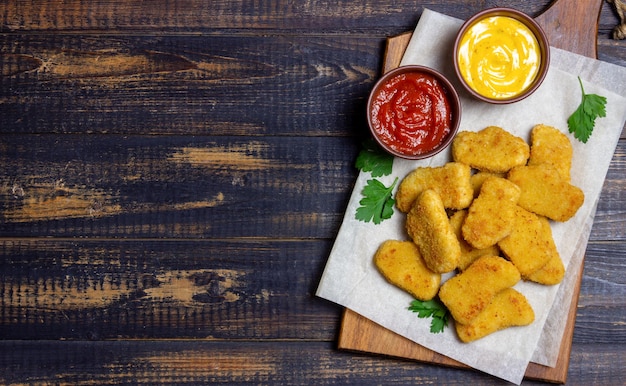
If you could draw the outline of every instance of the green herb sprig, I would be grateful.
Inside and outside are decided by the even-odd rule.
[[[571,116],[568,118],[567,122],[570,133],[573,133],[576,138],[583,143],[587,142],[593,131],[596,118],[606,116],[606,98],[596,94],[586,94],[583,85],[582,80],[578,77],[582,93],[582,99],[581,103]]]
[[[357,220],[379,224],[383,221],[392,217],[394,210],[395,201],[392,196],[392,192],[398,180],[397,176],[392,185],[388,187],[377,179],[369,179],[362,191],[363,198],[359,202],[360,206],[357,208],[355,217]],[[354,165],[363,172],[369,172],[372,177],[380,177],[392,174],[393,156],[385,152],[370,139],[370,140],[363,143],[363,148],[360,152]]]
[[[390,187],[387,187],[378,180],[374,179],[368,180],[366,185],[362,191],[363,198],[359,202],[360,206],[356,211],[356,219],[366,222],[373,221],[375,225],[381,223],[383,220],[391,218],[394,212],[393,207],[395,203],[395,199],[392,198],[392,192],[398,180],[397,176]]]
[[[356,159],[355,165],[357,169],[366,172],[371,172],[372,177],[378,177],[390,175],[392,171],[393,161],[393,156],[385,152],[370,139],[370,140],[364,142],[363,147]]]
[[[448,320],[449,312],[445,306],[439,301],[435,299],[427,301],[413,300],[408,309],[409,310],[416,313],[419,318],[425,318],[432,317],[430,328],[430,333],[441,333],[448,325]]]

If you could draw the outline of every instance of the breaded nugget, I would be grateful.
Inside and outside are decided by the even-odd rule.
[[[495,177],[489,177],[483,183],[478,197],[474,200],[469,209],[467,217],[462,227],[462,234],[464,239],[476,249],[483,249],[496,244],[500,240],[507,236],[511,233],[514,215],[517,202],[520,196],[520,190],[518,186],[511,182],[503,178]]]
[[[522,278],[526,279],[530,275],[544,266],[552,259],[553,255],[556,251],[549,224],[546,228],[542,223],[539,216],[522,208],[523,207],[517,206],[515,212],[512,233],[497,243],[503,253],[519,270]]]
[[[460,246],[451,226],[442,201],[438,193],[431,189],[427,189],[418,196],[411,210],[407,215],[406,224],[407,233],[416,244],[428,268],[436,273],[445,273],[454,270],[458,265],[461,252]]]
[[[427,189],[433,189],[439,194],[446,208],[457,209],[467,208],[470,204],[473,198],[470,182],[471,168],[467,165],[452,162],[440,167],[420,167],[411,172],[403,179],[398,188],[395,199],[398,209],[404,213],[408,213],[418,195]]]
[[[535,165],[547,163],[555,167],[564,180],[570,181],[570,172],[573,154],[573,147],[568,137],[559,130],[551,126],[541,124],[533,127],[531,134],[530,158],[527,165]]]
[[[549,233],[549,238],[551,242],[547,247],[550,251],[551,257],[547,264],[535,272],[530,274],[526,279],[544,285],[554,285],[560,283],[564,277],[565,272],[565,268],[559,253],[552,237],[552,233],[549,221],[546,217],[539,217],[545,232]]]
[[[431,300],[437,294],[441,280],[441,275],[433,272],[427,268],[417,247],[412,241],[405,241],[389,240],[381,244],[374,257],[374,263],[382,275],[392,284],[409,293],[417,299],[424,301]]]
[[[461,248],[461,254],[458,269],[462,271],[464,270],[477,259],[482,256],[495,256],[499,255],[499,249],[496,245],[488,247],[484,249],[476,249],[466,242],[462,235],[461,228],[467,216],[467,210],[459,210],[450,217],[450,222],[454,232],[456,235]]]
[[[474,199],[478,196],[483,183],[487,178],[492,177],[497,177],[506,178],[506,173],[479,172],[473,174],[470,178],[470,183],[474,192]]]
[[[490,304],[497,293],[516,284],[520,279],[519,271],[512,263],[501,257],[495,256],[483,256],[478,259],[464,271],[446,281],[439,290],[439,297],[448,309],[456,322],[463,324],[469,324]]]
[[[510,327],[517,326],[525,326],[531,324],[534,320],[535,316],[534,311],[525,296],[512,288],[507,288],[498,293],[490,304],[469,324],[464,324],[456,323],[455,326],[457,333],[461,341],[467,343],[477,340],[497,331]]]
[[[478,132],[470,132],[466,131],[458,133],[452,143],[452,153],[454,161],[463,163],[482,171],[489,171],[499,173],[506,172],[516,166],[525,165],[529,157],[530,150],[528,145],[523,139],[513,135],[501,128],[496,126],[490,126]]]
[[[517,167],[512,169],[508,175],[508,179],[520,187],[521,191],[521,195],[518,204],[529,211],[556,221],[566,221],[575,215],[584,202],[584,192],[579,188],[562,179],[559,173],[552,165],[545,164]]]
[[[529,275],[526,280],[534,282],[539,284],[546,285],[554,285],[558,284],[563,280],[565,272],[565,268],[563,264],[562,260],[558,254],[552,257],[546,265],[537,271]]]

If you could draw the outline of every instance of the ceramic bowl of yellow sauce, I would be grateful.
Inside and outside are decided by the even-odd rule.
[[[466,21],[459,30],[454,47],[454,65],[458,78],[466,90],[476,98],[490,103],[503,104],[516,102],[525,98],[534,92],[545,78],[549,65],[550,48],[546,35],[538,24],[529,16],[519,11],[508,8],[491,8],[478,13]]]

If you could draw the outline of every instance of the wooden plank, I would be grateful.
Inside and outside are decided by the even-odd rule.
[[[354,138],[304,137],[175,137],[171,136],[137,137],[105,136],[1,136],[0,141],[0,163],[5,166],[0,170],[0,235],[17,237],[54,236],[61,237],[88,236],[111,237],[240,237],[329,238],[334,235],[342,217],[357,172],[353,165],[358,149]]]
[[[203,341],[138,341],[65,342],[35,341],[0,341],[0,383],[5,384],[118,384],[122,383],[145,384],[304,384],[329,385],[336,384],[381,385],[431,385],[435,384],[458,385],[501,385],[502,383],[480,372],[458,370],[416,363],[405,360],[362,355],[334,350],[331,342],[289,341],[237,342]],[[595,384],[618,384],[626,375],[625,366],[610,366],[622,353],[619,347],[599,344],[574,345],[572,361],[578,365],[567,384],[571,386],[585,386]]]
[[[466,18],[472,11],[465,0],[423,0],[416,6],[415,2],[401,2],[390,0],[377,1],[375,6],[354,0],[346,0],[338,2],[296,2],[288,0],[276,0],[266,4],[249,3],[244,0],[232,1],[214,1],[209,4],[199,0],[182,1],[168,0],[154,0],[149,3],[135,2],[116,2],[114,13],[111,4],[103,0],[95,1],[67,0],[60,4],[54,0],[43,0],[33,4],[13,0],[1,2],[0,7],[0,22],[4,30],[13,31],[31,30],[38,31],[111,31],[122,34],[140,29],[161,33],[171,31],[176,32],[226,30],[254,30],[275,29],[300,33],[310,31],[371,31],[396,26],[398,32],[405,30],[415,22],[416,14],[425,8]],[[515,5],[531,14],[545,7],[551,0],[529,0]],[[483,1],[483,7],[502,5],[497,0]]]
[[[547,10],[536,18],[547,34],[551,46],[559,47],[589,57],[597,57],[596,41],[599,12],[601,8],[601,0],[582,3],[575,0],[557,0]],[[343,349],[391,355],[425,362],[457,367],[466,367],[456,361],[434,352],[390,331],[359,315],[352,310],[346,309],[343,317],[338,346]],[[560,383],[565,383],[568,372],[572,340],[576,316],[576,310],[582,277],[582,269],[577,278],[562,339],[560,344],[559,359],[553,368],[530,363],[526,371],[525,378]],[[385,54],[392,57],[385,57],[383,71],[386,72],[398,66],[410,37],[410,33],[390,38]],[[593,34],[589,33],[585,26],[592,26]]]
[[[233,339],[292,339],[329,340],[334,336],[339,317],[338,306],[310,296],[323,268],[323,262],[313,257],[326,255],[332,245],[331,241],[297,241],[229,240],[222,241],[108,240],[64,240],[27,238],[18,240],[0,240],[0,322],[2,339],[83,340],[158,338],[183,339],[188,338]]]
[[[78,134],[257,136],[340,136],[362,132],[367,123],[361,109],[377,74],[381,38],[357,36],[308,37],[296,35],[283,37],[239,35],[183,35],[165,36],[135,35],[122,38],[118,36],[0,34],[0,102],[3,107],[3,134],[51,133]]]
[[[260,7],[245,1],[213,2],[210,7],[200,0],[183,1],[169,0],[153,0],[149,5],[140,2],[116,3],[115,12],[111,12],[108,2],[101,0],[91,0],[87,2],[76,0],[65,1],[61,4],[54,0],[39,1],[35,4],[12,0],[0,2],[0,33],[11,33],[23,31],[47,32],[60,31],[77,35],[96,35],[106,33],[127,37],[145,31],[152,35],[173,35],[201,31],[219,36],[225,33],[250,35],[250,31],[278,30],[291,35],[295,33],[316,35],[341,32],[382,37],[403,33],[414,25],[422,10],[426,8],[462,19],[468,18],[476,9],[467,5],[467,0],[449,0],[444,2],[437,0],[421,1],[418,7],[412,2],[386,0],[377,2],[375,7],[368,7],[357,1],[299,3],[287,0],[273,1],[272,6]],[[610,43],[610,31],[620,22],[616,14],[607,3],[602,9],[599,22],[600,41]],[[529,0],[522,2],[515,2],[512,6],[536,17],[551,4],[552,0]],[[481,2],[483,8],[507,5],[493,0]]]
[[[626,67],[626,43],[621,43],[606,38],[598,41],[598,59],[607,62]],[[622,131],[621,139],[626,139],[626,131]]]
[[[41,32],[56,31],[90,33],[96,34],[106,32],[122,35],[134,34],[138,31],[159,32],[154,35],[188,33],[192,30],[213,33],[223,31],[248,33],[252,30],[279,30],[306,34],[311,33],[346,31],[350,33],[373,33],[388,36],[403,32],[412,27],[424,8],[466,20],[476,9],[467,5],[467,0],[449,0],[444,2],[436,0],[422,0],[417,8],[414,2],[406,2],[387,0],[376,2],[376,7],[368,7],[357,1],[299,3],[287,0],[272,1],[272,6],[260,7],[245,1],[229,1],[213,2],[210,7],[200,0],[182,2],[173,0],[153,0],[149,5],[139,2],[116,2],[115,12],[111,12],[107,2],[100,0],[91,0],[87,2],[76,0],[65,1],[61,4],[54,0],[45,0],[32,4],[21,1],[10,0],[0,3],[0,32],[36,31]],[[510,5],[535,17],[550,4],[551,0],[528,0]],[[599,23],[602,34],[608,34],[618,23],[619,19],[607,4],[601,13]],[[493,0],[481,2],[483,8],[507,5]]]

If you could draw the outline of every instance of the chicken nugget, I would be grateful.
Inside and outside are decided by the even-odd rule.
[[[456,323],[455,327],[460,340],[466,343],[480,339],[490,334],[503,329],[515,326],[525,326],[530,324],[534,321],[535,317],[534,311],[524,295],[512,288],[507,288],[498,293],[490,304],[469,324],[464,324]]]
[[[541,223],[545,232],[548,234],[550,242],[547,248],[549,249],[551,257],[547,264],[545,265],[537,271],[530,274],[526,279],[530,281],[545,285],[554,285],[560,283],[564,277],[565,272],[565,268],[559,253],[553,239],[550,224],[548,219],[544,217],[539,217]]]
[[[417,246],[428,268],[436,273],[445,273],[454,270],[458,265],[461,253],[460,245],[452,229],[440,196],[433,189],[427,189],[418,196],[406,219],[406,229],[408,234]]]
[[[462,234],[464,239],[476,249],[483,249],[496,244],[500,240],[507,236],[511,233],[515,210],[517,202],[520,196],[520,188],[513,183],[503,178],[495,177],[489,177],[484,182],[481,188],[479,196],[474,200],[469,209],[467,217],[462,227]]]
[[[495,256],[483,256],[478,259],[464,271],[446,281],[439,290],[439,297],[448,309],[456,322],[463,324],[469,324],[490,304],[497,293],[516,284],[520,279],[520,273],[512,263],[501,257]]]
[[[535,165],[547,163],[555,167],[564,180],[570,181],[570,172],[573,155],[573,147],[568,137],[561,131],[551,126],[541,124],[533,127],[531,134],[530,158],[527,165]]]
[[[468,207],[473,199],[472,190],[470,183],[471,168],[467,165],[452,162],[440,167],[419,167],[407,175],[402,181],[398,187],[396,195],[396,205],[401,212],[408,213],[418,195],[427,189],[433,189],[439,194],[446,208],[456,209],[460,209]]]
[[[529,275],[526,280],[534,282],[539,284],[546,285],[554,285],[558,284],[563,280],[565,272],[565,268],[563,264],[562,260],[558,254],[552,257],[546,265],[537,271]]]
[[[436,296],[441,282],[441,275],[433,272],[427,268],[417,247],[412,241],[408,241],[388,240],[381,244],[374,257],[375,264],[381,274],[392,284],[407,292],[417,299],[424,301],[430,300]]]
[[[461,228],[467,216],[467,210],[459,210],[450,217],[450,222],[459,242],[461,249],[461,254],[458,269],[462,271],[464,270],[477,259],[482,256],[495,256],[499,255],[499,249],[496,245],[481,249],[476,249],[466,242],[462,235]]]
[[[521,193],[518,204],[525,209],[532,212],[550,219],[561,222],[566,221],[575,215],[584,202],[584,194],[581,189],[562,179],[558,171],[551,165],[545,163],[543,164],[517,167],[512,169],[508,175],[508,179],[520,187]]]
[[[452,153],[454,161],[463,163],[482,171],[489,171],[499,173],[506,172],[516,166],[525,165],[529,157],[530,151],[529,145],[522,138],[515,136],[501,128],[496,126],[490,126],[478,132],[472,132],[466,131],[458,133],[452,143]]]
[[[526,279],[530,275],[541,268],[546,265],[556,251],[550,228],[548,223],[547,229],[542,223],[537,215],[522,208],[523,207],[516,206],[513,227],[511,234],[498,242],[498,245],[503,253],[519,270],[522,278]]]
[[[474,199],[479,195],[482,185],[487,178],[492,177],[497,177],[506,178],[506,173],[479,172],[473,174],[470,178],[470,183],[474,191]]]

